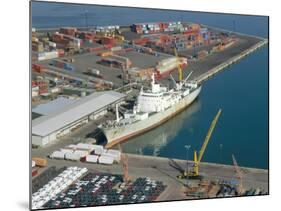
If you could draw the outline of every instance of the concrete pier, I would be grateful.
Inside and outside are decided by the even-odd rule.
[[[248,49],[245,50],[238,55],[231,58],[227,60],[221,64],[200,75],[194,79],[192,80],[200,84],[208,79],[226,68],[242,59],[260,48],[268,44],[268,40],[266,39],[264,39]]]

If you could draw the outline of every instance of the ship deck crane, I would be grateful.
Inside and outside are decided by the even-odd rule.
[[[214,129],[221,114],[222,110],[223,109],[219,109],[219,110],[212,122],[210,127],[206,136],[203,144],[200,151],[199,152],[199,156],[197,155],[197,151],[194,151],[194,157],[193,166],[190,171],[185,171],[178,175],[178,178],[182,179],[185,178],[200,178],[199,171],[199,165],[201,161],[208,143],[210,139]]]
[[[234,156],[235,155],[232,155],[232,159],[233,161],[234,167],[239,184],[238,182],[237,187],[237,191],[238,195],[242,195],[244,191],[243,184],[243,173],[240,167],[239,167],[237,162]]]
[[[182,69],[179,63],[178,64],[178,78],[179,82],[182,81],[183,76],[181,75],[183,75],[182,70]],[[179,60],[178,52],[177,51],[176,46],[174,49],[174,53],[178,60]]]

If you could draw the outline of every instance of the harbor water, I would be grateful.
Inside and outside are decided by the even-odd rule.
[[[234,154],[239,165],[250,167],[268,168],[268,138],[269,134],[268,123],[268,48],[264,47],[207,81],[203,85],[201,93],[196,101],[187,109],[164,124],[153,130],[122,144],[124,151],[131,153],[160,156],[172,158],[187,159],[192,159],[194,150],[199,150],[211,123],[219,108],[224,109],[217,124],[203,158],[203,161],[229,164],[233,163],[230,155]],[[195,22],[243,33],[268,38],[268,18],[259,16],[248,16],[206,13],[126,8],[95,6],[68,4],[32,2],[32,27],[39,28],[48,28],[64,26],[77,26],[81,27],[99,25],[124,25],[138,22],[171,21]]]

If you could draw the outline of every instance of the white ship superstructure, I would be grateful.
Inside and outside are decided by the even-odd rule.
[[[190,75],[182,82],[177,83],[173,80],[175,85],[175,89],[168,90],[167,87],[163,87],[159,84],[155,82],[154,74],[152,75],[151,88],[146,90],[145,91],[142,87],[139,94],[135,105],[131,111],[127,111],[124,115],[124,117],[119,117],[118,107],[116,107],[116,120],[112,121],[108,121],[100,126],[104,133],[106,137],[108,142],[107,146],[110,147],[116,144],[121,141],[125,140],[149,130],[161,124],[185,108],[196,99],[200,92],[201,87],[194,83],[187,82],[187,80]]]

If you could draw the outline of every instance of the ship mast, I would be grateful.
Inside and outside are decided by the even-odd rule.
[[[116,121],[119,122],[120,118],[119,117],[118,104],[116,104]]]

